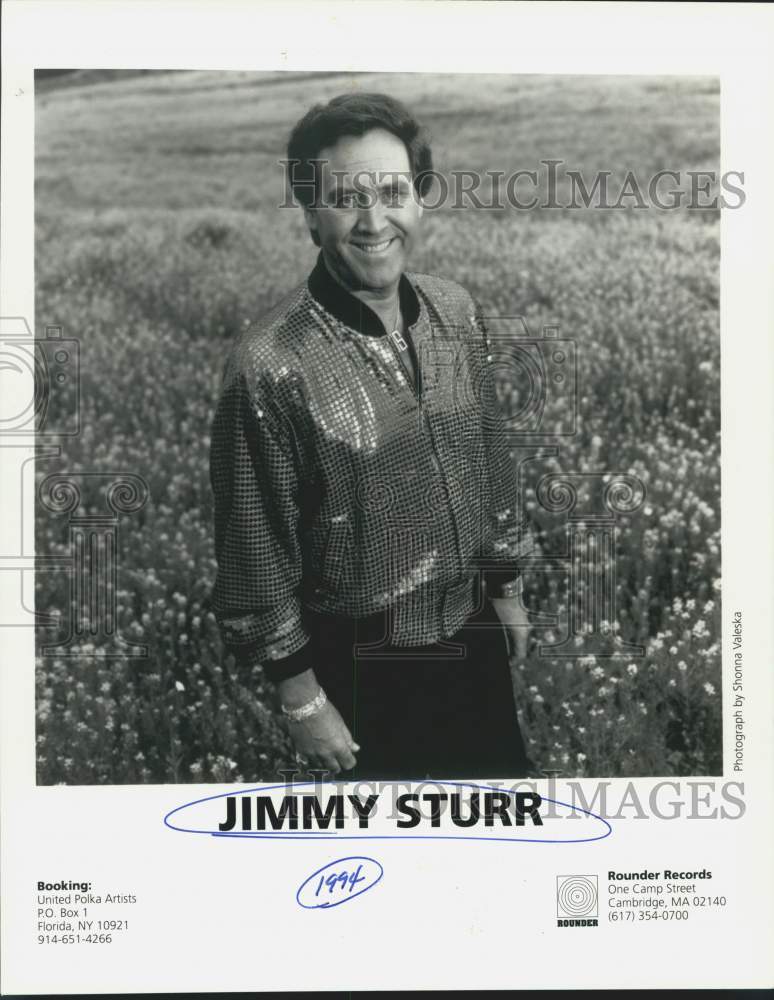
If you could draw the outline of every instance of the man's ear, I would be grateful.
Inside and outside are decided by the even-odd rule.
[[[303,209],[304,217],[308,227],[313,234],[317,233],[318,226],[315,209],[305,206]]]
[[[320,242],[318,227],[318,222],[315,209],[310,207],[305,206],[303,209],[305,220],[309,229],[312,240],[315,245],[319,247],[321,245]]]

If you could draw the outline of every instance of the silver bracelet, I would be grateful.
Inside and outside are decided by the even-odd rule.
[[[283,714],[292,722],[298,722],[303,721],[319,713],[328,700],[324,691],[321,686],[319,691],[315,698],[297,708],[289,709],[283,705],[281,706]]]

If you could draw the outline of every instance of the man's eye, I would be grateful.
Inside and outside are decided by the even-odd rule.
[[[335,200],[335,204],[336,208],[349,209],[356,207],[357,203],[357,194],[353,192],[339,194]]]
[[[393,206],[402,204],[407,196],[405,189],[401,187],[394,187],[389,189],[385,192],[384,199],[386,203]]]

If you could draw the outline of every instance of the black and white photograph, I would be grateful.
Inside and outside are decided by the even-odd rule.
[[[745,203],[742,181],[719,170],[719,80],[697,77],[72,71],[36,75],[36,288],[38,336],[78,341],[80,396],[49,394],[49,427],[77,402],[80,430],[38,468],[38,552],[73,560],[38,576],[37,605],[61,625],[38,628],[37,771],[41,784],[276,780],[286,769],[311,766],[345,778],[722,775],[720,673],[720,480],[719,215]]]
[[[7,0],[2,6],[0,209],[0,993],[15,997],[289,992],[760,988],[772,985],[774,749],[774,522],[766,514],[774,483],[771,261],[774,257],[773,12],[767,5],[493,0],[195,0]]]

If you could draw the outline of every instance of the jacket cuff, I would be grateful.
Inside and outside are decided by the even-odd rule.
[[[511,597],[518,593],[516,585],[520,578],[520,571],[513,563],[499,567],[481,570],[481,577],[485,585],[487,598],[504,598]]]
[[[303,625],[300,604],[295,596],[270,609],[263,609],[259,612],[248,612],[243,614],[218,616],[218,622],[224,644],[242,663],[272,661],[287,658],[306,645],[310,638]]]
[[[538,550],[535,535],[530,522],[526,519],[510,526],[509,530],[502,533],[492,547],[491,556],[481,561],[480,570],[481,577],[486,587],[487,596],[496,598],[513,596],[516,584],[521,574],[523,566]]]
[[[308,642],[305,646],[288,656],[281,659],[268,660],[263,663],[264,672],[268,680],[276,684],[304,672],[313,666],[313,658],[311,654],[311,643]]]

